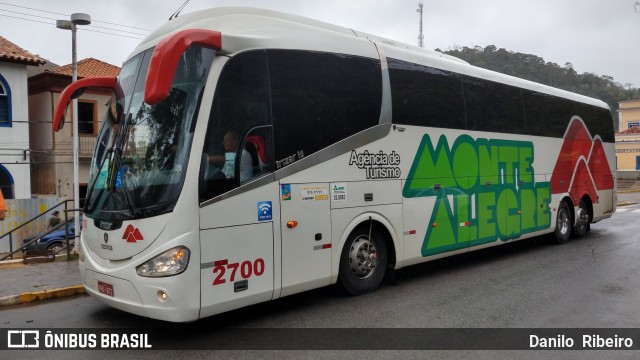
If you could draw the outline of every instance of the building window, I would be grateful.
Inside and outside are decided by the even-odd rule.
[[[96,109],[96,101],[78,101],[78,130],[79,134],[91,135],[95,135],[96,126],[95,125],[95,119],[97,118]]]
[[[0,74],[0,127],[9,127],[12,125],[11,118],[11,95],[10,90],[8,84]]]
[[[636,170],[640,170],[640,156],[636,156]]]
[[[640,126],[640,122],[629,122],[628,125],[628,129],[635,127],[636,127]]]

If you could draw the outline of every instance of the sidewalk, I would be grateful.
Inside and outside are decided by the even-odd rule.
[[[84,294],[77,258],[68,261],[62,257],[52,262],[24,264],[19,260],[0,262],[0,308],[7,306],[27,303],[35,301]]]
[[[53,262],[24,264],[18,260],[0,262],[0,308],[8,306],[27,303],[35,301],[85,294],[82,284],[77,258],[69,261],[60,258]],[[618,205],[622,206],[640,203],[640,191],[626,191],[618,193]]]

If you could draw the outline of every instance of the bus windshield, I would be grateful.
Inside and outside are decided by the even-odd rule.
[[[169,95],[164,101],[150,106],[144,102],[144,91],[150,59],[153,53],[153,48],[139,54],[128,61],[123,67],[110,102],[98,137],[90,172],[90,178],[84,212],[92,218],[104,220],[124,220],[153,216],[172,211],[183,187],[201,96],[216,51],[193,45],[185,51],[178,63]]]

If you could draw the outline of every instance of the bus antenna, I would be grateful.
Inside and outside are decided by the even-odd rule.
[[[189,2],[191,0],[187,0],[170,16],[169,20],[171,20],[178,17],[179,14]]]

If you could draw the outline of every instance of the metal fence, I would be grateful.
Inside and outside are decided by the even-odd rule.
[[[24,199],[6,199],[5,202],[8,210],[4,221],[0,221],[0,253],[8,253],[13,250],[22,246],[23,239],[31,236],[46,230],[50,216],[42,216],[21,227],[22,225],[53,208],[63,213],[64,207],[62,203],[67,198],[50,197],[52,198]],[[10,236],[3,236],[16,229],[19,229]]]

